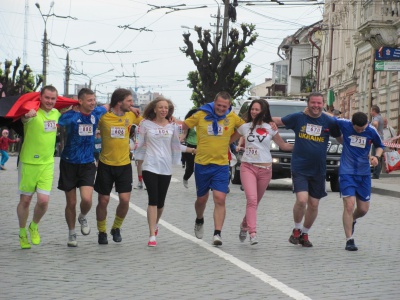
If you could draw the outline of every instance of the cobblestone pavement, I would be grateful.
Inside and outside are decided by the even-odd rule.
[[[344,250],[345,240],[341,219],[343,208],[339,193],[331,193],[321,201],[318,218],[310,232],[310,239],[314,244],[313,249],[291,245],[288,240],[293,225],[292,212],[294,197],[290,190],[290,185],[284,180],[273,180],[260,205],[258,215],[258,245],[250,246],[248,242],[240,243],[238,237],[239,227],[245,208],[244,194],[237,185],[232,185],[227,202],[227,215],[222,234],[224,245],[218,249],[210,245],[213,229],[212,213],[213,205],[210,201],[205,214],[205,233],[203,241],[196,239],[193,234],[195,189],[193,176],[189,181],[189,189],[185,189],[181,182],[183,171],[181,167],[175,167],[158,238],[158,245],[154,248],[147,247],[148,233],[146,215],[147,191],[133,190],[131,198],[131,208],[122,227],[122,243],[116,244],[109,238],[109,245],[98,245],[95,217],[97,194],[93,198],[93,207],[89,214],[89,222],[93,229],[89,236],[82,236],[78,229],[78,248],[67,248],[67,228],[64,217],[65,196],[55,188],[58,177],[58,157],[56,163],[55,179],[49,209],[39,226],[43,242],[29,250],[21,250],[19,246],[16,207],[18,202],[16,158],[12,156],[7,164],[8,170],[0,172],[0,224],[3,229],[0,239],[0,299],[233,299],[400,299],[400,263],[399,220],[400,202],[398,197],[378,194],[373,194],[370,212],[356,224],[355,239],[360,251],[350,252]],[[108,213],[108,229],[112,224],[117,202],[114,198],[110,201]],[[399,186],[400,178],[387,180],[384,176],[378,183]],[[32,205],[36,203],[35,195]]]

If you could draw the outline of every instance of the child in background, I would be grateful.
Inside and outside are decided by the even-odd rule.
[[[102,141],[100,133],[100,130],[96,130],[96,133],[94,143],[94,154],[96,165],[96,166],[98,165],[99,157],[102,147]]]
[[[14,140],[8,138],[9,132],[6,128],[2,131],[2,135],[0,138],[0,150],[1,156],[0,169],[2,170],[6,170],[6,168],[4,166],[7,161],[8,161],[9,157],[8,152],[9,144],[12,143],[16,143],[20,141],[19,137]]]

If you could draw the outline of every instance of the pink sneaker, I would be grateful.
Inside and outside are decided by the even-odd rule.
[[[149,241],[148,243],[148,247],[156,247],[157,246],[157,242],[155,240],[153,241]]]
[[[158,225],[155,230],[155,236],[158,236],[158,232],[159,230]]]

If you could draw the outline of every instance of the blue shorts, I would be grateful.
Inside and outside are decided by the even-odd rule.
[[[371,197],[371,175],[356,175],[344,174],[339,176],[339,181],[340,187],[341,197],[345,197],[354,196],[362,201],[366,202],[370,201]]]
[[[292,172],[293,192],[294,193],[306,191],[312,197],[316,199],[320,199],[327,196],[326,189],[326,181],[325,176],[308,176],[294,172]]]
[[[201,197],[207,194],[210,188],[216,191],[219,191],[224,193],[228,193],[229,177],[229,166],[227,165],[222,166],[213,164],[203,165],[196,163],[194,169],[196,186],[197,190],[197,196]]]

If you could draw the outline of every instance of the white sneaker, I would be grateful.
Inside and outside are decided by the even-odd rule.
[[[188,188],[188,180],[183,180],[183,184],[185,188]]]
[[[214,235],[213,239],[213,243],[211,243],[215,246],[220,246],[222,245],[222,241],[221,236],[217,234],[218,235]]]
[[[198,239],[202,239],[203,237],[204,232],[204,228],[203,225],[205,224],[199,224],[195,223],[195,225],[194,229],[195,235]]]
[[[91,231],[91,229],[89,225],[88,224],[86,216],[85,218],[79,218],[78,216],[78,222],[80,223],[81,227],[81,233],[84,235],[89,235]]]
[[[253,237],[250,236],[250,245],[254,245],[258,244],[257,236],[256,235]]]
[[[139,181],[138,182],[138,183],[136,187],[133,189],[143,189],[143,182]]]
[[[68,247],[77,247],[77,243],[76,234],[72,234],[74,235],[69,235],[68,240],[68,244],[67,242]]]
[[[239,238],[240,242],[244,242],[246,240],[247,236],[247,230],[243,229],[242,224],[240,224],[240,229]]]

